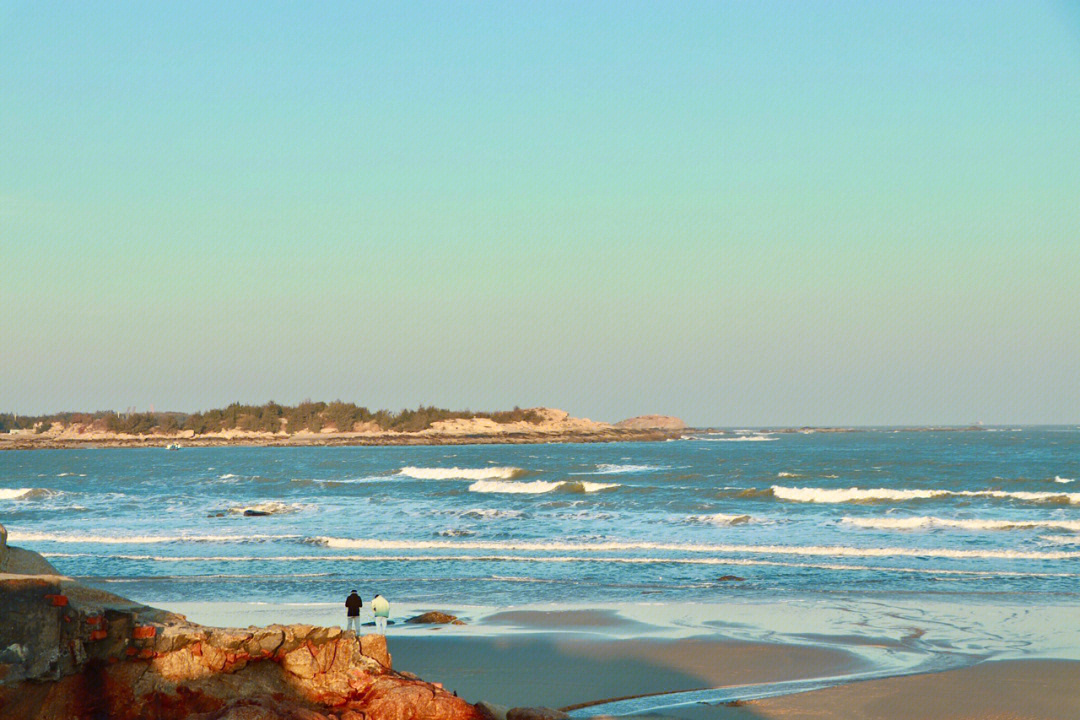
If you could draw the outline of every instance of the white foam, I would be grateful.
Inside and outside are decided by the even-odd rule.
[[[517,510],[495,509],[471,509],[460,513],[461,517],[480,519],[505,518],[517,518],[522,516],[522,511]]]
[[[553,491],[561,486],[563,482],[554,482],[539,480],[528,482],[508,482],[492,480],[480,480],[470,485],[468,489],[470,492],[483,493],[534,494],[539,494]]]
[[[491,480],[479,480],[468,487],[469,492],[484,493],[529,494],[541,494],[559,490],[565,492],[592,493],[620,486],[618,483],[602,483],[583,481],[545,481],[539,480],[528,482],[510,482]]]
[[[227,474],[223,474],[218,478],[223,480],[230,479],[234,479],[238,477],[238,475],[230,473],[225,473]]]
[[[1071,545],[1080,544],[1080,535],[1048,535],[1044,536],[1040,536],[1040,539],[1054,544],[1065,545]]]
[[[264,535],[256,534],[234,535],[99,535],[76,533],[59,533],[10,531],[8,538],[15,541],[32,542],[80,543],[113,544],[151,544],[197,542],[220,542],[224,543],[233,542],[239,543],[297,539],[300,535]]]
[[[721,513],[712,513],[714,514],[692,515],[687,518],[689,522],[710,524],[717,525],[730,525],[745,524],[751,522],[751,516],[743,514],[742,515]]]
[[[114,559],[140,561],[171,562],[350,562],[464,562],[589,563],[760,566],[771,566],[853,571],[912,573],[928,576],[939,575],[950,575],[992,578],[1003,576],[1028,577],[1080,577],[1074,573],[1029,572],[1002,570],[985,571],[945,568],[918,568],[860,565],[841,563],[812,563],[775,561],[758,559],[697,557],[685,558],[655,557],[609,557],[493,555],[346,555],[254,556],[180,556],[126,555],[110,555]],[[41,553],[45,557],[99,557],[91,553]],[[293,605],[329,605],[326,603],[289,603]],[[123,579],[119,582],[132,582],[136,580]],[[535,578],[534,582],[545,582]]]
[[[1029,559],[1052,560],[1080,558],[1080,552],[999,550],[975,550],[944,548],[932,548],[821,546],[665,543],[649,542],[603,541],[592,542],[532,541],[462,541],[351,539],[319,537],[311,541],[332,548],[349,549],[401,550],[432,549],[495,551],[556,552],[666,551],[671,552],[787,555],[847,557],[933,557],[963,559]]]
[[[526,473],[522,468],[502,466],[479,468],[461,468],[457,467],[445,468],[425,468],[409,466],[401,468],[397,475],[416,479],[437,480],[462,479],[469,480],[510,479],[518,477]]]
[[[774,441],[778,439],[777,437],[762,435],[746,435],[748,436],[730,437],[720,437],[716,438],[708,437],[702,437],[698,436],[686,438],[692,440],[710,442],[757,442]]]
[[[1080,532],[1080,520],[1005,520],[959,519],[924,516],[898,518],[862,518],[842,517],[842,523],[857,527],[873,529],[904,530],[913,530],[933,528],[951,528],[969,530],[1010,530],[1041,529],[1056,529]]]
[[[647,465],[619,464],[599,464],[594,474],[606,475],[607,474],[617,474],[647,472],[662,469],[656,466]]]
[[[17,499],[22,498],[36,489],[34,488],[14,488],[10,489],[6,488],[4,489],[0,489],[0,499]]]
[[[1071,478],[1066,478],[1059,476],[1055,476],[1054,481],[1061,484],[1066,484],[1071,483],[1076,480]]]
[[[1052,502],[1080,504],[1080,493],[1067,493],[1008,491],[993,490],[963,491],[883,488],[863,489],[854,487],[842,489],[813,488],[809,487],[793,488],[773,485],[771,489],[774,496],[779,499],[798,502],[821,503],[835,503],[920,500],[944,497],[982,497],[1025,501],[1030,502]]]
[[[786,471],[782,471],[777,473],[777,477],[786,478],[792,478],[801,477],[801,474]]]

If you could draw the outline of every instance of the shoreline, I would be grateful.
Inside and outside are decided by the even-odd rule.
[[[594,430],[477,432],[471,433],[430,431],[408,432],[295,433],[290,435],[252,432],[198,435],[182,434],[154,434],[137,436],[109,433],[67,434],[0,434],[0,451],[101,448],[147,448],[174,449],[217,447],[352,447],[574,444],[634,442],[659,442],[689,439],[700,433],[738,436],[740,431],[711,428],[621,428],[612,426]],[[847,434],[885,431],[879,428],[861,427],[782,427],[754,429],[748,432],[772,435],[814,434]],[[986,427],[891,427],[887,432],[987,432]]]
[[[996,643],[985,633],[1016,613],[1016,607],[989,606],[982,614],[983,629],[968,622],[947,628],[946,603],[930,604],[924,614],[911,603],[890,604],[888,610],[876,601],[860,609],[845,601],[830,609],[817,602],[694,604],[653,603],[534,605],[503,607],[395,603],[387,636],[390,650],[401,667],[456,691],[470,702],[581,708],[612,704],[603,714],[671,712],[671,708],[730,702],[771,702],[841,687],[897,682],[907,677],[954,672],[993,663],[1059,662],[1080,672],[1080,658],[1068,637],[1056,641],[1027,632],[1031,623],[1064,623],[1076,608],[1068,606],[1036,611],[1011,631],[1028,637],[1031,644],[1023,648],[1010,640]],[[166,604],[204,624],[264,624],[279,621],[333,624],[344,620],[337,602],[265,604],[198,602]],[[434,609],[461,617],[467,625],[413,625],[401,620]],[[614,705],[615,698],[652,698],[634,703]],[[578,709],[574,717],[588,717],[588,711]]]
[[[461,434],[385,433],[378,434],[358,433],[342,433],[282,435],[250,435],[231,437],[210,435],[193,437],[156,435],[132,437],[55,437],[27,435],[0,436],[0,450],[27,450],[105,448],[165,448],[179,444],[180,449],[214,447],[340,447],[363,446],[431,446],[464,445],[596,443],[635,442],[661,442],[670,439],[681,439],[686,431],[612,429],[592,432],[536,433]]]

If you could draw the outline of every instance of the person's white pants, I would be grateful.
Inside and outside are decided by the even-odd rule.
[[[358,636],[362,634],[361,625],[359,616],[349,616],[347,619],[347,623],[346,630],[355,630]]]
[[[379,634],[384,635],[386,634],[387,618],[380,616],[376,616],[375,619],[376,629]]]

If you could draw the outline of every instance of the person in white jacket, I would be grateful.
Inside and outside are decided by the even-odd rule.
[[[377,633],[385,636],[386,632],[386,627],[389,615],[390,607],[388,602],[381,594],[377,594],[372,601],[371,606],[375,621]]]

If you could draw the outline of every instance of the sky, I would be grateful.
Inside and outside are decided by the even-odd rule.
[[[663,412],[697,425],[844,425],[1080,422],[1080,4],[1073,2],[756,2],[74,3],[0,1],[0,410],[28,413],[127,408],[192,411],[242,402],[340,399],[391,410],[423,404],[482,410],[548,405],[600,421]]]

